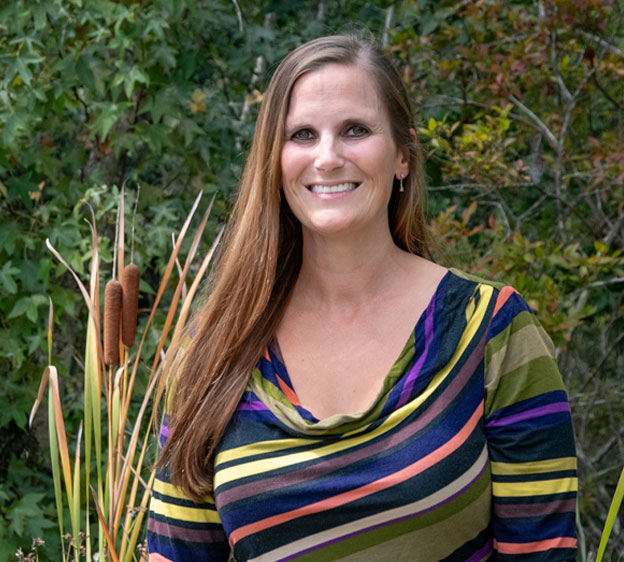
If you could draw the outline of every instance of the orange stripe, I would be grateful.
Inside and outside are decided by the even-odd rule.
[[[157,553],[150,553],[149,556],[149,562],[172,562],[171,560]]]
[[[506,302],[508,298],[518,292],[510,286],[504,286],[500,291],[498,295],[493,315],[495,315]]]
[[[576,548],[577,544],[577,540],[575,538],[567,537],[561,537],[557,538],[525,543],[505,543],[494,540],[494,547],[497,552],[504,554],[526,554],[545,551],[554,548]]]
[[[275,375],[281,390],[286,397],[293,405],[297,406],[301,405],[295,392],[276,374]]]
[[[264,353],[264,357],[266,360],[270,361],[270,357],[268,348],[266,348]]]
[[[298,517],[320,512],[337,507],[398,484],[422,472],[428,468],[437,464],[461,446],[468,438],[482,417],[483,413],[483,400],[463,428],[451,439],[439,448],[412,464],[399,471],[360,487],[314,503],[243,526],[233,531],[229,538],[230,546],[234,548],[235,543],[249,535]]]

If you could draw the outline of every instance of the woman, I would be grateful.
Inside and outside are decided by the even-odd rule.
[[[265,94],[252,147],[209,299],[195,319],[193,333],[173,352],[182,359],[172,373],[175,383],[161,435],[162,448],[151,507],[148,537],[151,561],[236,560],[363,560],[367,561],[504,560],[572,560],[575,556],[576,460],[567,398],[553,358],[552,344],[521,297],[512,289],[479,280],[431,262],[423,213],[423,168],[406,91],[390,62],[372,43],[345,35],[312,40],[292,52],[278,67]]]

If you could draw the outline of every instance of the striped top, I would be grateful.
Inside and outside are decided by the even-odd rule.
[[[377,398],[364,413],[316,419],[298,400],[276,345],[272,345],[259,361],[224,438],[215,461],[215,493],[200,504],[193,503],[169,483],[166,471],[159,472],[155,481],[148,528],[150,562],[237,561],[423,561],[559,561],[575,559],[576,460],[570,412],[566,393],[554,360],[552,343],[521,296],[514,290],[452,270],[446,274],[383,383]],[[165,418],[160,440],[169,435]]]

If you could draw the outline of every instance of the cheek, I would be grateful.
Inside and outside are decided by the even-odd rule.
[[[284,182],[289,182],[300,173],[304,165],[303,158],[299,151],[295,148],[286,146],[282,149],[281,156],[281,166],[282,178]]]

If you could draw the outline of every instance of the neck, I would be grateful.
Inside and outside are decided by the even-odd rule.
[[[386,235],[368,241],[361,236],[353,236],[349,238],[332,239],[318,238],[304,235],[302,265],[292,298],[303,298],[310,306],[319,306],[336,310],[355,309],[392,291],[393,284],[402,277],[401,271],[406,269],[405,259],[411,256],[397,247],[388,231]]]

